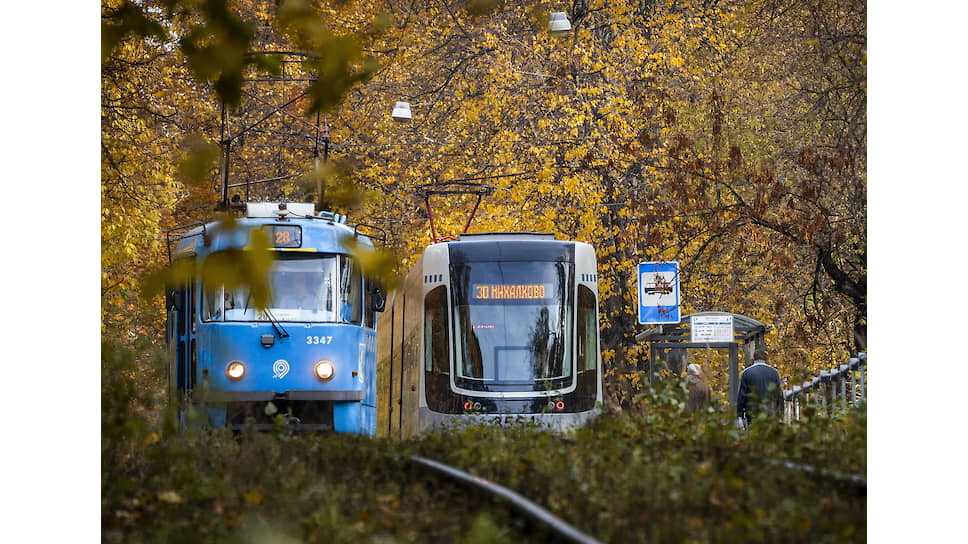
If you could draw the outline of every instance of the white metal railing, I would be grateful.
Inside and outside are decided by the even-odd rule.
[[[834,369],[821,371],[819,376],[783,391],[784,405],[784,421],[789,422],[799,419],[801,407],[812,402],[818,414],[831,415],[866,402],[866,352],[860,352],[857,357],[850,358],[847,364],[843,364]]]

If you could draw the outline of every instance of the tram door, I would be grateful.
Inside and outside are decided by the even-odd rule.
[[[173,355],[169,368],[169,400],[176,403],[190,400],[191,387],[195,377],[190,375],[190,365],[195,360],[193,352],[195,346],[192,327],[193,316],[192,307],[193,289],[189,286],[183,289],[176,289],[169,291],[168,312],[168,346]]]
[[[168,355],[167,382],[167,389],[169,404],[173,405],[176,401],[176,388],[177,362],[181,351],[179,335],[180,328],[179,321],[182,317],[182,312],[178,309],[183,306],[179,301],[183,294],[180,290],[169,289],[166,293],[166,309],[167,313],[166,328],[166,344]]]

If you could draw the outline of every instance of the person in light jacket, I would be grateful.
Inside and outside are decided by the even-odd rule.
[[[711,392],[703,377],[702,369],[699,364],[692,363],[687,366],[687,374],[685,381],[687,385],[688,391],[686,406],[687,412],[694,412],[703,409],[709,404],[711,397]]]
[[[778,417],[782,415],[783,401],[780,377],[778,371],[767,364],[767,354],[765,350],[758,350],[754,352],[754,362],[741,373],[736,405],[737,415],[743,424],[748,426],[758,412],[763,411],[771,413]]]

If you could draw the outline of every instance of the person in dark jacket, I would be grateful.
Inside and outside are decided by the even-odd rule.
[[[703,377],[702,369],[698,364],[692,363],[687,366],[687,375],[685,379],[688,389],[688,393],[686,405],[687,411],[694,412],[703,409],[709,404],[711,397],[711,392]]]
[[[738,416],[745,425],[749,425],[756,413],[762,410],[779,416],[782,412],[783,403],[780,377],[778,371],[767,364],[767,355],[765,350],[758,350],[754,352],[754,364],[745,369],[741,374],[736,406]]]

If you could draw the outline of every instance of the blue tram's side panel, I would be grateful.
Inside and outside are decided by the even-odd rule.
[[[254,309],[246,290],[203,285],[200,279],[187,286],[169,291],[167,337],[174,356],[169,379],[170,399],[203,412],[211,425],[241,428],[249,417],[254,419],[257,428],[270,426],[277,413],[304,429],[331,430],[374,435],[376,430],[376,308],[371,301],[375,285],[365,280],[349,256],[347,241],[355,237],[358,245],[371,246],[369,240],[343,224],[340,217],[326,212],[315,214],[311,205],[290,204],[280,212],[278,205],[249,205],[248,217],[239,219],[237,227],[230,231],[213,222],[182,235],[174,253],[174,259],[197,259],[199,266],[215,251],[246,247],[253,229],[267,229],[276,257],[268,275],[273,292],[269,312]],[[298,304],[283,302],[291,284],[300,287],[291,291],[304,296]],[[317,367],[327,362],[330,376],[319,377]],[[229,375],[240,362],[245,372],[240,376]]]

